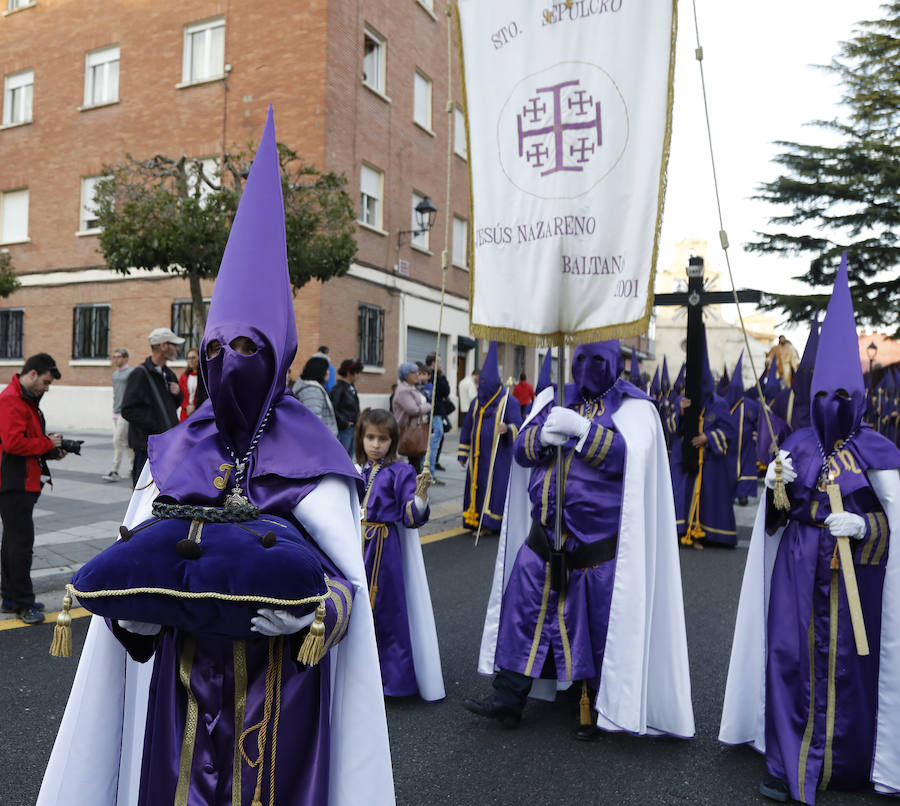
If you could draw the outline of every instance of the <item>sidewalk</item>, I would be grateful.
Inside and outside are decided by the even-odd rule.
[[[34,512],[36,537],[32,567],[32,578],[35,590],[50,612],[58,610],[66,583],[81,566],[115,541],[131,496],[130,467],[120,469],[124,479],[113,483],[102,481],[101,476],[109,471],[112,459],[112,435],[92,433],[66,433],[69,438],[84,439],[81,456],[70,455],[59,462],[50,462],[53,484],[44,488]],[[458,428],[445,438],[441,460],[447,471],[436,475],[446,484],[431,488],[431,520],[420,532],[424,536],[460,525],[461,501],[465,474],[456,461]],[[14,614],[0,614],[0,621],[16,618]]]

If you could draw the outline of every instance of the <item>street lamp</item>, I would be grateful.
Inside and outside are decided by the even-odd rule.
[[[872,374],[874,361],[877,354],[878,348],[874,342],[871,342],[866,349],[869,362],[869,388],[871,393],[873,386]]]
[[[417,229],[398,231],[398,250],[403,244],[403,236],[408,235],[413,238],[431,230],[435,220],[437,209],[428,196],[424,196],[422,200],[415,207]]]

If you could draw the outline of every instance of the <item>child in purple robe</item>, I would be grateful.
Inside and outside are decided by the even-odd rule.
[[[426,700],[442,699],[444,695],[433,615],[424,574],[424,564],[417,529],[427,522],[430,514],[427,490],[423,475],[417,476],[412,465],[397,460],[398,426],[391,413],[380,409],[368,409],[361,415],[355,438],[356,460],[362,467],[365,489],[361,509],[364,560],[373,612],[384,694],[390,696],[409,696],[419,693]],[[414,596],[413,584],[417,581],[425,596]]]
[[[900,450],[862,421],[865,397],[845,259],[842,263],[823,325],[811,387],[810,426],[795,431],[784,443],[779,454],[790,507],[786,512],[774,506],[775,465],[770,465],[766,479],[767,493],[752,537],[742,589],[719,739],[727,744],[749,743],[765,754],[768,773],[759,790],[772,800],[814,804],[817,790],[868,787],[896,795],[900,789],[900,709],[897,704],[900,669],[898,594],[900,590],[900,565],[891,541],[900,523]],[[869,654],[860,654],[837,542],[848,538]],[[828,484],[838,485],[842,511],[832,509]]]

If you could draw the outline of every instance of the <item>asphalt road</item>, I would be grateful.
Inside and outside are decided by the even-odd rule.
[[[748,749],[722,747],[716,739],[736,602],[745,554],[744,550],[681,551],[697,736],[690,741],[605,734],[589,745],[572,739],[578,710],[575,698],[529,705],[520,729],[511,731],[462,710],[461,698],[486,694],[490,683],[474,671],[497,538],[484,538],[476,550],[469,535],[429,543],[424,549],[441,647],[447,699],[433,705],[414,698],[388,701],[387,705],[398,804],[682,804],[768,804],[756,791],[765,767],[760,756]],[[51,625],[0,632],[0,689],[3,701],[0,729],[0,805],[23,806],[33,804],[75,671],[76,661],[48,657]],[[818,795],[821,806],[876,803],[874,794],[829,792]],[[77,654],[83,642],[88,619],[74,621],[74,641]]]

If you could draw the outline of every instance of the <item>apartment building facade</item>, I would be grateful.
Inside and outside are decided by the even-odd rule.
[[[159,271],[119,275],[105,268],[91,202],[93,187],[106,165],[160,154],[217,164],[223,151],[245,148],[260,136],[268,104],[274,105],[278,139],[297,151],[308,164],[345,174],[357,212],[357,257],[346,276],[302,287],[294,297],[300,343],[294,374],[321,343],[329,345],[332,358],[361,357],[366,368],[357,385],[365,401],[385,402],[399,363],[433,351],[440,312],[441,252],[449,245],[441,354],[452,385],[477,362],[475,344],[468,336],[468,180],[461,91],[454,40],[448,72],[448,18],[443,0],[311,0],[303,3],[275,0],[103,4],[94,0],[2,0],[7,7],[0,18],[0,72],[4,81],[0,132],[0,250],[7,250],[22,287],[0,303],[0,367],[14,373],[25,356],[44,350],[56,357],[64,378],[45,401],[52,421],[67,427],[101,427],[108,422],[110,350],[126,345],[137,362],[148,352],[146,335],[158,325],[189,333],[190,299],[187,280]],[[504,372],[535,371],[538,355],[509,348]],[[414,209],[427,196],[437,209],[431,231],[418,232]],[[448,80],[453,89],[448,132]],[[449,211],[447,207],[448,146],[450,153]]]

